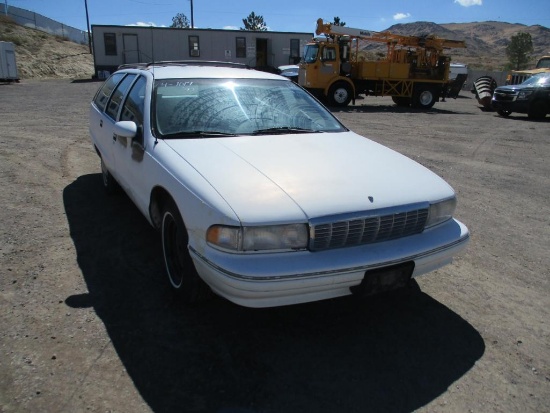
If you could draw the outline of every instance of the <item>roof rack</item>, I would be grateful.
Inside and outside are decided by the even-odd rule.
[[[141,68],[147,68],[151,66],[166,66],[170,65],[191,66],[207,66],[222,67],[235,68],[252,69],[251,67],[245,64],[238,63],[232,62],[214,61],[192,60],[177,60],[173,61],[159,61],[144,63],[135,63],[125,64],[118,66],[118,70],[122,69]]]

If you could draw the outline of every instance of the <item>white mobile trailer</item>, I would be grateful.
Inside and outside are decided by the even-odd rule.
[[[13,43],[9,42],[0,41],[0,81],[4,82],[19,81],[15,55],[15,51]]]
[[[205,29],[183,29],[159,27],[92,25],[93,52],[95,75],[101,78],[116,70],[118,66],[125,64],[159,61],[198,60],[220,61],[244,64],[254,68],[275,70],[278,66],[298,63],[303,54],[304,46],[312,37],[312,33]]]

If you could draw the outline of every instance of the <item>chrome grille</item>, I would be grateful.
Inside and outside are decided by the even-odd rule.
[[[516,100],[517,96],[517,92],[515,91],[507,91],[495,90],[493,97],[493,100],[501,102],[511,102]]]
[[[531,74],[512,74],[510,82],[507,84],[513,85],[520,84],[522,83],[530,77],[531,77]]]
[[[378,215],[372,215],[349,219],[339,220],[332,222],[324,222],[311,225],[311,233],[310,250],[319,250],[366,244],[379,242],[403,237],[419,233],[423,231],[428,215],[428,207],[424,208]]]

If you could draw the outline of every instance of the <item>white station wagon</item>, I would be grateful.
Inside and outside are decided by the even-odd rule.
[[[453,217],[456,201],[454,190],[438,176],[407,157],[350,131],[313,97],[287,78],[233,65],[216,62],[163,62],[123,67],[103,83],[90,106],[90,131],[93,144],[100,157],[104,186],[109,193],[120,186],[161,235],[166,272],[172,286],[186,302],[197,302],[213,292],[239,305],[251,307],[281,306],[354,294],[367,295],[407,285],[411,279],[450,263],[453,256],[462,250],[470,239],[467,227]]]

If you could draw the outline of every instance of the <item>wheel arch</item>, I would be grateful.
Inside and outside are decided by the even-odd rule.
[[[168,202],[172,202],[177,207],[175,200],[165,188],[161,186],[155,186],[151,192],[149,206],[149,214],[150,220],[154,228],[158,230],[161,229],[163,212],[165,207]]]

